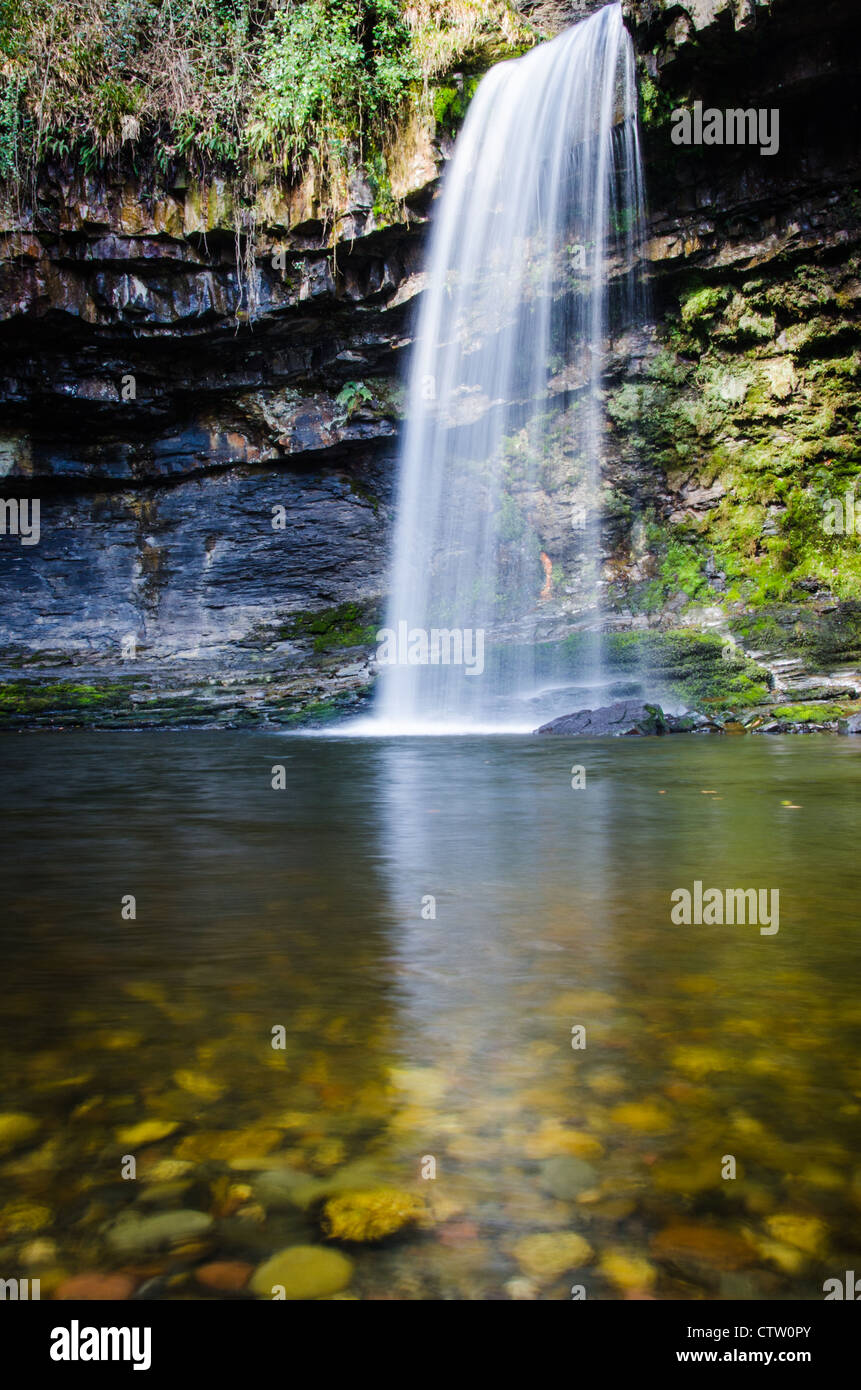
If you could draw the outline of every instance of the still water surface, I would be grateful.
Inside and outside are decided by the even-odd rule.
[[[861,999],[857,898],[861,740],[811,737],[587,741],[517,738],[377,740],[196,733],[4,736],[0,759],[7,826],[2,867],[2,1110],[31,1118],[27,1133],[0,1135],[0,1275],[42,1276],[44,1298],[81,1273],[124,1272],[140,1297],[224,1297],[204,1271],[225,1261],[238,1287],[274,1253],[302,1244],[343,1251],[339,1296],[366,1298],[569,1298],[577,1285],[591,1298],[821,1298],[823,1280],[861,1267]],[[779,889],[780,932],[763,937],[755,926],[672,926],[669,894],[698,880],[707,887]],[[358,1190],[380,1192],[410,1221],[382,1243],[330,1238],[325,1203]],[[213,1220],[199,1223],[152,1226],[153,1215],[193,1211]],[[284,764],[286,788],[272,789],[273,765]],[[573,765],[585,767],[586,788],[571,788]],[[134,1181],[121,1175],[126,1154],[137,1158]],[[123,920],[122,902],[135,896],[136,919]]]

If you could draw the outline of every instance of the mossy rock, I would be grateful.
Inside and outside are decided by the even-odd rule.
[[[684,297],[681,306],[682,321],[689,326],[710,322],[715,317],[731,298],[731,292],[727,287],[703,286],[692,290]]]
[[[423,1222],[427,1217],[427,1208],[421,1196],[389,1187],[384,1187],[371,1190],[350,1192],[331,1199],[324,1204],[322,1215],[323,1229],[331,1239],[360,1243],[380,1241],[407,1227]]]
[[[474,75],[465,79],[461,85],[450,83],[438,86],[433,95],[433,114],[436,126],[452,134],[462,122],[480,81],[480,76]]]
[[[797,723],[826,723],[835,722],[846,716],[849,707],[839,704],[831,704],[824,702],[812,702],[804,704],[793,704],[779,706],[769,711],[771,717]]]
[[[339,649],[373,645],[379,625],[379,619],[376,605],[366,605],[356,602],[348,602],[329,609],[302,611],[293,614],[279,629],[277,635],[280,640],[311,640],[315,651],[323,653]]]
[[[98,686],[86,683],[45,681],[32,678],[0,683],[0,727],[14,727],[31,719],[49,715],[67,723],[86,724],[113,713],[129,711],[132,683],[108,683]]]
[[[852,600],[832,607],[824,614],[802,604],[766,604],[758,611],[730,619],[730,628],[750,647],[777,655],[791,654],[800,658],[805,668],[815,671],[830,670],[841,664],[854,665],[861,659],[861,601]]]

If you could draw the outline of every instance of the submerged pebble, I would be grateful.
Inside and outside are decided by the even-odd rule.
[[[543,1281],[550,1280],[589,1261],[593,1252],[589,1243],[583,1237],[571,1232],[544,1232],[524,1237],[512,1246],[512,1255],[526,1274]]]
[[[253,1190],[255,1194],[264,1205],[275,1210],[283,1210],[289,1208],[305,1209],[323,1195],[320,1181],[309,1174],[291,1168],[283,1168],[264,1172],[256,1176],[253,1183]]]
[[[322,1215],[322,1227],[330,1238],[350,1242],[373,1242],[381,1240],[408,1226],[427,1220],[427,1208],[421,1196],[393,1188],[381,1188],[370,1191],[357,1191],[333,1198],[325,1203]]]
[[[650,1100],[627,1102],[615,1107],[609,1116],[614,1123],[641,1133],[661,1133],[669,1131],[673,1124],[672,1116],[667,1109],[658,1102]]]
[[[558,1200],[573,1201],[582,1193],[595,1185],[598,1175],[596,1168],[584,1160],[574,1157],[556,1157],[548,1160],[541,1165],[540,1174],[540,1184],[542,1189]]]
[[[675,1225],[665,1229],[652,1239],[651,1248],[655,1255],[666,1259],[705,1265],[727,1270],[733,1270],[751,1264],[755,1257],[752,1247],[744,1238],[732,1232],[715,1227],[692,1225]]]
[[[794,1247],[814,1257],[821,1257],[825,1252],[827,1241],[827,1228],[824,1222],[815,1217],[790,1213],[783,1213],[767,1217],[765,1224],[770,1234],[778,1241]]]
[[[637,1254],[626,1251],[607,1250],[601,1254],[599,1265],[600,1272],[616,1287],[626,1292],[650,1289],[657,1280],[657,1272],[654,1266]]]
[[[8,1112],[0,1114],[0,1156],[13,1151],[17,1148],[26,1144],[38,1131],[40,1127],[40,1121],[30,1115],[20,1112]]]
[[[116,1137],[119,1144],[130,1149],[158,1142],[174,1133],[179,1127],[177,1122],[152,1119],[144,1121],[131,1126],[121,1128],[116,1131]]]
[[[349,1285],[353,1275],[353,1261],[339,1251],[321,1246],[295,1245],[277,1253],[256,1269],[249,1286],[256,1293],[264,1298],[309,1299],[325,1297],[338,1293]]]
[[[182,1069],[174,1072],[173,1079],[179,1088],[204,1101],[215,1101],[221,1098],[225,1089],[223,1084],[203,1072],[186,1069]]]
[[[510,1299],[517,1301],[531,1301],[537,1299],[540,1293],[540,1286],[533,1280],[526,1277],[515,1277],[505,1283],[504,1288]]]
[[[600,1157],[604,1153],[603,1145],[595,1136],[569,1128],[557,1121],[551,1120],[542,1125],[536,1133],[527,1137],[524,1146],[524,1151],[528,1157],[536,1159],[550,1158],[567,1155],[581,1159]]]
[[[0,1212],[0,1232],[3,1236],[35,1233],[50,1225],[52,1221],[52,1213],[50,1207],[25,1200],[15,1200],[5,1205]]]
[[[249,1129],[245,1130],[202,1131],[182,1139],[176,1150],[176,1158],[202,1162],[260,1158],[266,1156],[281,1143],[281,1131],[276,1129]]]
[[[56,1261],[58,1253],[57,1245],[53,1240],[41,1237],[30,1242],[21,1248],[19,1255],[20,1263],[29,1268],[37,1268],[43,1265],[49,1265]]]
[[[205,1213],[192,1210],[177,1210],[151,1215],[141,1216],[133,1212],[124,1213],[106,1232],[106,1238],[109,1245],[115,1252],[126,1255],[134,1255],[148,1252],[194,1239],[210,1231],[213,1225],[213,1218]]]
[[[220,1292],[238,1292],[245,1288],[253,1271],[253,1266],[239,1261],[215,1261],[208,1264],[200,1266],[194,1272],[195,1280],[204,1287]]]
[[[57,1287],[54,1296],[57,1301],[123,1301],[129,1299],[136,1288],[136,1281],[133,1276],[122,1273],[106,1273],[98,1271],[87,1271],[67,1279]]]

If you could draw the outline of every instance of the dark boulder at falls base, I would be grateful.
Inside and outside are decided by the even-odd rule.
[[[582,710],[556,719],[538,728],[534,733],[574,736],[604,737],[660,735],[674,733],[723,732],[722,724],[696,711],[677,716],[665,714],[659,705],[623,700],[595,710]]]
[[[624,700],[593,710],[583,710],[555,719],[534,731],[539,734],[552,734],[602,737],[606,736],[651,735],[669,732],[667,719],[659,706],[635,701]]]

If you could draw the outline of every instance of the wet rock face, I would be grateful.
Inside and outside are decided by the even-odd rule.
[[[857,32],[858,16],[853,0],[826,0],[814,7],[805,0],[682,0],[622,0],[623,14],[640,56],[653,73],[673,74],[673,81],[697,73],[711,78],[734,67],[741,84],[745,79],[745,63],[755,56],[757,84],[753,91],[767,94],[782,68],[781,89],[785,95],[788,88],[856,69],[857,56],[843,47],[846,35]]]
[[[624,0],[623,11],[634,40],[641,83],[645,153],[649,168],[649,195],[654,233],[661,235],[661,224],[676,223],[677,246],[656,248],[656,259],[663,260],[668,249],[678,258],[707,253],[711,234],[718,268],[771,238],[772,256],[789,228],[802,235],[822,216],[816,200],[852,184],[857,177],[858,78],[861,73],[861,14],[852,0],[827,0],[815,7],[803,0],[691,0],[683,6],[664,0]],[[714,144],[675,145],[670,139],[671,113],[699,101],[704,108],[778,112],[775,152],[763,157],[756,146],[720,139]],[[727,240],[734,249],[724,258],[719,252]]]
[[[82,225],[74,233],[8,234],[0,252],[0,336],[10,350],[0,371],[5,473],[10,478],[154,479],[243,462],[276,461],[392,436],[398,411],[392,389],[406,337],[409,304],[420,283],[421,239],[409,222],[376,234],[375,238],[305,253],[261,234],[238,264],[236,245],[217,227],[205,238],[103,231],[89,227],[81,211]]]
[[[8,674],[33,666],[53,676],[58,662],[99,668],[105,676],[186,682],[220,672],[254,679],[276,649],[284,672],[306,664],[310,684],[295,697],[318,699],[332,683],[312,643],[282,641],[294,613],[334,611],[349,601],[369,611],[379,602],[385,573],[401,363],[420,274],[425,196],[419,189],[402,222],[380,230],[365,209],[369,234],[331,248],[321,226],[258,226],[254,242],[238,246],[217,196],[165,200],[141,187],[135,204],[127,185],[80,183],[58,176],[44,186],[39,212],[17,216],[0,249],[0,459],[4,497],[40,505],[40,535],[31,547],[10,533],[0,538],[0,652]],[[338,692],[367,683],[367,670],[360,659]],[[136,645],[134,666],[120,655],[131,637]]]
[[[827,498],[856,489],[861,463],[853,420],[861,330],[858,295],[861,218],[854,193],[861,169],[857,144],[860,13],[849,0],[828,0],[819,8],[794,0],[757,4],[744,0],[624,0],[623,9],[637,49],[650,212],[652,350],[638,361],[621,359],[609,402],[613,486],[633,514],[652,512],[645,538],[619,509],[607,527],[608,577],[618,609],[636,614],[646,605],[650,622],[674,609],[686,623],[722,623],[758,658],[794,658],[806,672],[854,677],[859,652],[858,583],[850,542],[828,538],[822,523]],[[767,157],[754,145],[675,145],[671,138],[671,112],[700,102],[704,108],[779,111],[779,149]]]
[[[544,37],[554,37],[563,30],[603,8],[608,0],[515,0],[515,7],[537,30]]]
[[[333,608],[348,601],[374,600],[385,568],[385,523],[380,508],[358,490],[350,473],[320,466],[300,473],[270,468],[229,468],[208,477],[187,478],[177,486],[100,492],[49,491],[41,498],[38,564],[27,546],[7,543],[0,548],[0,583],[4,592],[3,621],[7,642],[34,656],[43,651],[66,652],[84,661],[120,661],[124,639],[134,637],[137,658],[221,657],[226,663],[264,648],[295,611]],[[385,492],[389,484],[378,462],[365,458],[361,465],[369,482]]]

